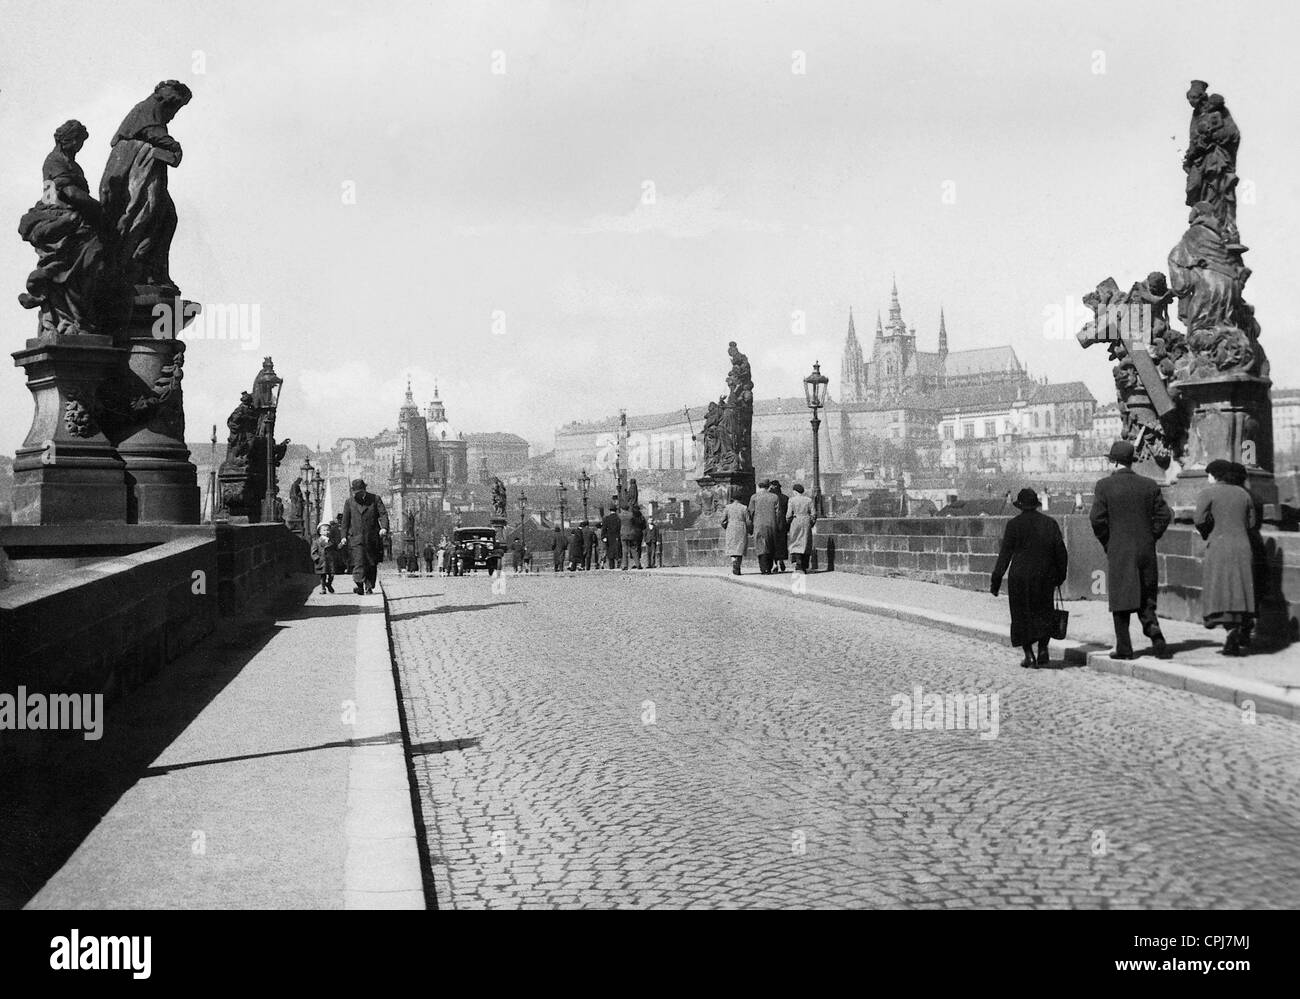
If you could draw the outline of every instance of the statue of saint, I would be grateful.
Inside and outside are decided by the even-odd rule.
[[[1206,94],[1207,85],[1202,81],[1194,81],[1186,96],[1193,109],[1189,132],[1189,144],[1182,165],[1187,174],[1186,191],[1186,205],[1194,206],[1201,202],[1210,203],[1227,243],[1236,244],[1239,238],[1236,222],[1235,188],[1238,182],[1235,168],[1240,139],[1240,133],[1221,94]]]
[[[252,395],[248,392],[242,392],[239,404],[227,419],[229,432],[226,461],[232,463],[246,463],[258,425],[258,411],[252,404]]]
[[[506,489],[502,481],[499,477],[492,478],[492,501],[494,516],[499,517],[505,517],[507,500]]]
[[[75,158],[88,137],[88,131],[79,121],[69,120],[54,132],[55,147],[42,164],[43,193],[40,201],[24,214],[19,224],[19,235],[33,246],[39,256],[36,269],[27,277],[27,290],[18,297],[23,308],[40,308],[40,335],[101,333],[98,315],[108,267],[107,255],[99,234],[102,212],[100,203],[90,196],[85,174]]]
[[[116,262],[129,284],[152,286],[172,295],[180,294],[169,273],[169,253],[177,222],[176,208],[168,192],[168,168],[179,166],[182,156],[181,146],[170,134],[167,126],[193,96],[189,88],[175,79],[159,82],[152,95],[136,105],[126,116],[111,141],[112,148],[99,186],[108,236]]]

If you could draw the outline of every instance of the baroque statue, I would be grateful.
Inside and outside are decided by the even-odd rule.
[[[18,230],[21,237],[35,248],[39,262],[27,279],[26,291],[18,296],[23,308],[40,309],[40,336],[101,333],[102,304],[109,267],[108,256],[100,234],[102,211],[100,203],[91,196],[84,172],[75,159],[90,133],[78,120],[68,120],[54,132],[55,147],[42,164],[42,198],[21,217]]]
[[[130,110],[111,140],[112,149],[99,185],[107,237],[115,260],[128,284],[153,286],[165,294],[180,295],[169,273],[170,246],[177,226],[177,212],[168,191],[168,169],[181,165],[182,147],[169,133],[168,125],[193,96],[189,88],[176,80],[160,81],[153,93]]]
[[[506,489],[502,481],[499,477],[492,478],[492,503],[493,513],[495,517],[502,518],[506,517],[506,506],[507,500]]]

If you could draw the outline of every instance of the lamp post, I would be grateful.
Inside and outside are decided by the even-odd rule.
[[[565,530],[565,497],[567,492],[567,488],[561,480],[557,486],[556,492],[559,503],[559,508],[560,524],[561,530]]]
[[[588,508],[588,497],[591,480],[584,467],[581,476],[578,481],[581,491],[583,506],[583,522],[589,521]]]
[[[262,369],[255,378],[252,395],[252,403],[258,411],[260,435],[265,440],[265,489],[263,501],[262,520],[268,523],[277,521],[275,506],[276,494],[274,444],[275,420],[279,396],[283,381],[274,371],[272,357],[264,357]]]
[[[300,481],[299,490],[302,497],[302,521],[300,530],[304,539],[310,540],[311,533],[308,525],[312,522],[312,481],[315,470],[308,455],[300,468]]]
[[[820,482],[819,447],[819,434],[820,420],[817,412],[825,405],[828,378],[820,373],[819,362],[815,362],[812,372],[803,380],[807,404],[812,412],[811,423],[813,438],[813,501],[815,514],[820,517],[822,513],[822,502]]]
[[[323,501],[325,480],[320,468],[317,467],[312,485],[318,520],[325,521],[329,519],[328,512],[323,509]]]
[[[520,513],[520,557],[523,558],[527,551],[526,547],[525,524],[525,516],[527,499],[525,495],[521,492],[518,497],[517,501]]]

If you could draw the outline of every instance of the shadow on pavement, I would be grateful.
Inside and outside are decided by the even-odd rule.
[[[422,611],[413,611],[390,615],[388,619],[390,623],[438,614],[480,611],[502,606],[525,604],[527,601],[501,601],[492,603],[463,605],[445,605]]]
[[[477,747],[482,740],[478,737],[468,737],[470,738],[422,743],[411,746],[409,752],[411,756],[439,754]]]
[[[105,705],[102,739],[86,741],[80,732],[7,732],[0,764],[0,908],[14,909],[23,907],[60,868],[127,790],[150,772],[150,765],[281,629],[275,622],[302,605],[315,585],[313,580],[292,581],[261,615],[222,620],[216,631],[124,698]]]
[[[379,736],[373,736],[360,739],[341,740],[296,748],[194,761],[166,766],[150,767],[142,772],[141,777],[154,777],[198,767],[319,751],[324,750],[390,744],[402,744],[403,740],[400,732],[395,731]]]

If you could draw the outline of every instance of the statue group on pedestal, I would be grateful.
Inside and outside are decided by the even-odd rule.
[[[750,364],[747,356],[738,349],[736,342],[732,340],[727,348],[732,364],[726,380],[728,393],[720,397],[716,403],[710,402],[699,438],[702,442],[698,470],[704,477],[719,472],[728,473],[752,471],[752,448],[753,384]]]
[[[1240,243],[1236,219],[1236,158],[1241,135],[1221,95],[1209,94],[1205,81],[1193,81],[1186,97],[1192,109],[1188,148],[1182,164],[1186,174],[1185,201],[1191,209],[1187,229],[1168,257],[1168,277],[1155,271],[1125,294],[1110,277],[1082,299],[1094,312],[1094,319],[1077,335],[1082,347],[1101,342],[1108,343],[1126,439],[1135,443],[1138,460],[1156,459],[1163,465],[1182,456],[1187,432],[1185,407],[1179,406],[1180,383],[1238,375],[1267,377],[1269,369],[1253,308],[1244,300],[1243,291],[1251,272],[1242,259],[1248,248]],[[1169,327],[1167,308],[1174,299],[1185,333]]]
[[[176,209],[168,193],[167,170],[180,164],[182,151],[166,127],[193,95],[186,85],[172,79],[158,84],[152,95],[132,108],[110,141],[111,150],[99,186],[99,200],[93,197],[77,156],[90,135],[81,121],[68,120],[54,132],[55,147],[42,164],[42,198],[20,219],[19,234],[36,252],[39,260],[18,300],[26,308],[39,310],[39,336],[109,333],[112,320],[128,309],[135,290],[147,287],[166,298],[180,294],[169,272],[169,253],[177,222]]]

